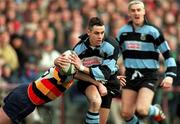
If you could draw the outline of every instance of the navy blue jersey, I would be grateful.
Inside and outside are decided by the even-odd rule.
[[[170,76],[172,77],[176,76],[176,63],[170,52],[170,49],[167,42],[164,38],[163,34],[156,27],[146,23],[141,27],[134,29],[132,25],[132,22],[131,22],[121,28],[118,33],[117,38],[116,38],[119,43],[123,58],[125,67],[129,69],[158,69],[160,65],[159,60],[159,53],[163,53],[162,54],[165,60],[165,64],[167,68],[166,72],[166,76]]]
[[[105,38],[101,45],[98,47],[90,47],[89,41],[89,37],[87,35],[83,35],[81,36],[80,37],[80,41],[73,49],[77,54],[82,61],[83,65],[90,68],[90,76],[96,80],[106,81],[110,79],[112,74],[113,75],[116,74],[118,70],[117,61],[119,52],[119,48],[117,42],[111,38]]]

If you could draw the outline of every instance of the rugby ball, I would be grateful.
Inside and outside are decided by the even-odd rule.
[[[77,71],[74,65],[70,63],[67,63],[67,67],[66,65],[63,69],[62,67],[62,72],[66,75],[70,75],[75,74],[76,70]],[[70,55],[75,54],[77,54],[72,50],[68,50],[66,51],[62,54],[66,56],[65,57],[69,58]]]

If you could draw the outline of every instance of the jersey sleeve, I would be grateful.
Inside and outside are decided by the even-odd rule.
[[[168,43],[165,39],[162,33],[160,31],[156,34],[158,34],[155,40],[156,42],[157,47],[158,49],[162,54],[165,61],[165,65],[167,68],[165,74],[166,76],[175,77],[176,77],[176,71],[177,71],[175,59],[173,57],[171,53],[171,49],[169,47]]]

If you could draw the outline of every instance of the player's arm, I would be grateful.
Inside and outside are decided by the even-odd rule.
[[[99,81],[96,81],[96,80],[92,78],[88,75],[79,71],[74,75],[74,78],[89,82],[97,86],[102,97],[103,96],[107,94],[107,90],[105,86]],[[59,57],[54,60],[54,62],[55,66],[61,68],[66,67],[66,64],[71,61],[69,60],[71,59],[67,59],[65,56],[61,55]]]
[[[161,83],[160,86],[162,86],[164,88],[171,88],[172,86],[174,76],[175,78],[176,76],[176,69],[177,71],[175,59],[173,57],[171,53],[171,50],[161,31],[157,32],[159,33],[157,39],[156,37],[157,44],[156,42],[157,47],[162,54],[165,60],[165,64],[167,68],[165,73],[165,77]]]
[[[82,72],[78,71],[74,76],[75,79],[84,80],[82,81],[90,82],[95,85],[99,87],[99,86],[103,84],[99,81],[97,81],[92,78],[88,75]]]
[[[160,36],[155,40],[160,42],[159,43],[158,45],[157,43],[157,46],[159,50],[162,54],[164,59],[165,59],[165,64],[167,67],[167,69],[165,73],[166,76],[174,78],[175,76],[176,78],[176,71],[177,71],[175,59],[173,57],[171,52],[172,52],[166,40],[165,40],[163,35],[162,34],[161,32]]]

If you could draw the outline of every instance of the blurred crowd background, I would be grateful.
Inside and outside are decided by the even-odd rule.
[[[100,17],[104,20],[106,28],[106,35],[116,36],[118,29],[128,21],[127,8],[128,0],[0,0],[0,93],[0,103],[2,104],[2,98],[10,91],[18,85],[25,83],[29,83],[37,78],[46,70],[53,65],[53,60],[57,57],[64,51],[73,47],[78,41],[78,36],[86,31],[86,28],[89,18],[96,16]],[[147,15],[146,16],[147,20],[161,29],[172,50],[173,55],[176,60],[178,68],[178,75],[174,82],[174,87],[166,92],[160,88],[157,90],[154,102],[160,103],[167,115],[167,124],[180,124],[180,110],[180,67],[179,69],[180,61],[180,7],[180,0],[143,0],[146,6]],[[24,120],[23,124],[83,124],[84,115],[87,108],[86,98],[79,94],[74,84],[71,90],[67,91],[63,97],[55,101],[38,108],[31,116]],[[120,108],[120,98],[119,98],[113,100],[112,109],[109,119],[108,124],[119,124],[123,123],[117,112]],[[162,65],[159,71],[160,77],[163,77],[163,73],[165,69],[162,58]],[[155,124],[155,122],[147,121],[148,124]],[[124,67],[120,65],[121,73]],[[121,63],[121,58],[118,63]]]

